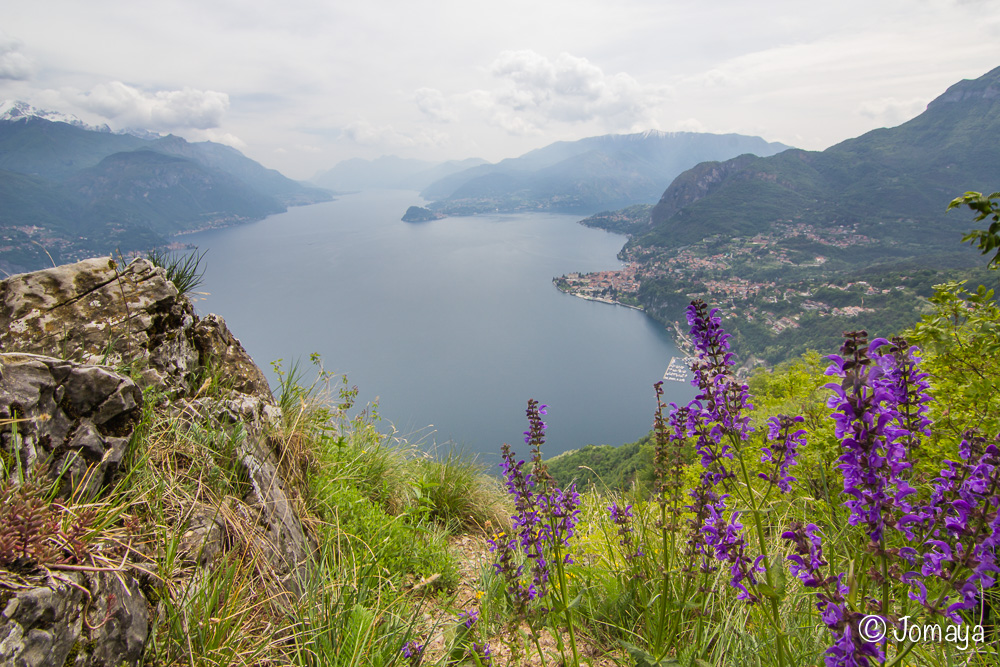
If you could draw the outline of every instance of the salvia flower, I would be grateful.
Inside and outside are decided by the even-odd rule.
[[[840,438],[844,453],[839,459],[845,494],[852,498],[845,503],[851,512],[848,522],[852,525],[864,525],[872,543],[880,543],[888,517],[895,526],[895,518],[909,510],[907,497],[914,492],[905,477],[910,467],[905,444],[899,440],[900,429],[895,426],[899,418],[896,385],[891,376],[886,380],[886,368],[893,364],[876,350],[888,342],[880,338],[868,345],[866,331],[847,332],[841,355],[831,355],[832,364],[825,374],[841,378],[841,382],[826,384],[834,393],[827,404],[836,411],[833,415],[836,437]]]
[[[547,408],[533,399],[528,401],[527,413],[529,425],[525,440],[533,449],[533,463],[530,472],[525,472],[525,462],[518,459],[508,445],[503,445],[501,466],[508,493],[513,499],[515,512],[512,518],[512,536],[490,539],[490,549],[495,555],[494,569],[507,581],[507,590],[521,612],[527,613],[528,604],[548,595],[552,555],[558,552],[564,564],[573,562],[568,550],[579,519],[580,496],[573,484],[566,490],[554,487],[542,461],[540,449],[544,441],[545,425],[541,418]],[[521,553],[526,560],[527,567],[516,563]],[[530,584],[521,580],[526,568],[530,577]]]
[[[479,643],[473,641],[471,651],[477,658],[481,667],[491,667],[493,663],[492,660],[492,652],[487,642]]]
[[[549,577],[549,570],[543,543],[547,534],[542,515],[545,505],[545,495],[534,491],[535,484],[532,473],[524,473],[524,460],[516,461],[515,456],[508,445],[504,444],[502,450],[503,458],[501,463],[508,492],[514,501],[515,512],[512,518],[512,529],[516,537],[517,547],[532,561],[530,566],[534,585],[540,595],[544,595]]]
[[[717,569],[714,564],[714,554],[712,546],[709,542],[705,528],[712,514],[725,509],[725,499],[714,491],[714,485],[709,482],[706,475],[702,473],[701,482],[691,490],[692,504],[684,507],[694,515],[687,519],[688,528],[684,556],[684,571],[688,573],[698,572],[707,573],[713,572]]]
[[[969,432],[960,447],[961,461],[945,461],[945,466],[934,481],[930,501],[900,519],[909,534],[919,530],[922,537],[919,548],[909,548],[903,556],[918,569],[905,573],[903,580],[911,586],[909,597],[933,613],[941,613],[960,623],[959,611],[972,609],[978,605],[980,592],[994,584],[1000,571],[995,551],[1000,539],[1000,448]],[[930,578],[945,580],[952,594],[928,601],[925,580]]]
[[[532,452],[532,474],[537,485],[541,486],[540,491],[544,492],[553,481],[548,472],[547,467],[542,461],[541,448],[545,441],[545,435],[546,423],[540,418],[547,413],[547,406],[539,403],[533,399],[529,399],[526,412],[530,428],[524,432],[524,440]]]
[[[636,546],[633,540],[632,535],[633,531],[632,522],[633,517],[631,505],[627,505],[623,508],[619,506],[617,502],[613,502],[608,508],[611,520],[618,528],[619,544],[623,547],[626,561],[631,561],[643,555],[641,549]]]
[[[911,463],[921,435],[929,438],[931,422],[927,414],[932,398],[929,393],[928,373],[921,371],[919,349],[914,346],[909,346],[905,340],[895,336],[888,344],[888,352],[881,357],[885,371],[883,376],[886,387],[893,393],[893,399],[896,404],[898,437],[905,439]]]
[[[406,665],[409,667],[417,667],[421,662],[424,650],[424,646],[414,641],[409,641],[402,647],[401,652],[402,656],[406,659]]]
[[[824,576],[821,569],[828,564],[823,559],[821,538],[818,527],[814,524],[804,525],[800,522],[793,522],[788,530],[781,535],[783,539],[792,541],[796,552],[788,557],[791,572],[807,587],[816,589],[817,608],[824,623],[833,635],[834,643],[826,650],[825,661],[826,667],[868,667],[872,660],[880,664],[884,659],[882,648],[876,643],[867,641],[859,630],[859,624],[864,615],[849,610],[845,601],[849,589],[844,583],[844,573],[837,576]]]
[[[780,415],[769,420],[769,430],[766,439],[772,444],[761,449],[761,462],[769,462],[774,463],[774,469],[769,473],[759,473],[760,477],[777,485],[781,493],[787,493],[791,490],[790,482],[797,480],[787,472],[789,468],[797,464],[798,449],[806,443],[806,431],[802,429],[795,429],[795,425],[804,421],[802,416],[791,417]]]
[[[477,609],[464,610],[459,616],[458,620],[467,630],[471,629],[479,619],[479,613]]]
[[[697,353],[697,360],[692,366],[694,377],[692,384],[702,392],[695,398],[715,426],[714,437],[717,443],[724,432],[736,433],[740,440],[745,440],[751,431],[749,412],[754,408],[749,401],[749,391],[746,385],[737,381],[733,375],[734,357],[729,350],[729,335],[723,330],[717,308],[709,310],[704,301],[696,300],[689,305],[686,312],[691,337]]]
[[[746,545],[743,535],[743,525],[738,522],[738,513],[731,513],[728,520],[711,504],[708,508],[709,514],[702,530],[706,535],[706,544],[713,549],[715,557],[720,561],[728,563],[730,568],[730,585],[738,590],[737,599],[744,600],[752,604],[759,601],[758,597],[747,589],[747,585],[756,585],[759,581],[757,575],[764,572],[762,554],[753,560],[746,554]]]
[[[803,527],[801,523],[795,522],[790,526],[791,530],[782,533],[782,539],[789,540],[794,543],[796,553],[788,556],[787,560],[791,563],[789,567],[791,573],[802,581],[803,585],[810,588],[816,588],[824,584],[826,580],[820,573],[821,568],[828,563],[823,560],[822,547],[822,540],[819,534],[817,525],[811,523]]]
[[[580,496],[573,484],[565,491],[558,488],[552,490],[550,494],[541,498],[543,513],[548,520],[543,529],[545,534],[553,543],[557,542],[562,546],[568,548],[579,519]],[[564,562],[572,562],[567,554]]]

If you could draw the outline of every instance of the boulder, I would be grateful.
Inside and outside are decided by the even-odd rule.
[[[142,387],[153,385],[175,397],[196,394],[207,372],[219,373],[231,383],[233,390],[273,403],[266,378],[221,318],[211,315],[200,320],[191,304],[167,278],[165,270],[144,259],[136,259],[122,269],[112,258],[97,258],[0,280],[0,347],[2,351],[41,354],[88,363],[132,368]]]
[[[33,354],[0,354],[0,449],[7,464],[6,476],[15,477],[19,465],[23,475],[31,474],[37,464],[45,464],[52,479],[62,475],[61,493],[64,497],[75,491],[82,501],[95,499],[118,470],[134,428],[141,416],[142,393],[131,379],[104,367],[88,365]]]
[[[72,665],[76,667],[94,667],[110,665],[141,665],[149,630],[149,615],[146,601],[139,591],[139,583],[131,576],[114,572],[71,572],[49,577],[48,581],[35,585],[23,585],[14,590],[0,583],[0,600],[5,601],[0,616],[0,664],[21,667],[51,667],[57,665]]]

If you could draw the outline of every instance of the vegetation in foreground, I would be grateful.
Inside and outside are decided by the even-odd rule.
[[[550,476],[542,459],[544,406],[528,401],[527,462],[505,447],[502,486],[461,455],[435,460],[378,432],[374,409],[348,417],[356,392],[323,372],[309,385],[297,366],[280,371],[282,420],[272,425],[287,477],[299,491],[291,498],[317,546],[296,600],[278,589],[273,571],[250,549],[192,560],[180,558],[192,507],[216,508],[228,531],[252,530],[241,523],[240,501],[248,484],[234,458],[243,427],[206,425],[150,393],[121,480],[99,504],[59,503],[50,489],[8,483],[0,523],[0,566],[17,573],[44,564],[113,563],[123,547],[143,553],[155,621],[144,662],[153,665],[638,665],[994,665],[1000,660],[995,623],[1000,421],[1000,311],[986,289],[970,293],[954,283],[940,286],[932,300],[934,312],[901,337],[871,339],[864,331],[849,332],[840,353],[823,362],[815,355],[743,382],[736,377],[719,314],[698,302],[687,311],[699,357],[694,366],[701,395],[687,406],[659,406],[649,447],[653,460],[619,488],[594,485],[583,492]],[[483,533],[492,561],[474,582],[461,582],[447,536]],[[225,378],[207,377],[201,392],[225,392]],[[459,608],[453,591],[472,584],[470,604]]]

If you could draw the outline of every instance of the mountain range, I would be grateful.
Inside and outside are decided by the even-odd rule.
[[[668,247],[686,244],[712,234],[738,236],[762,231],[775,221],[794,220],[816,225],[857,225],[858,233],[895,234],[902,244],[901,251],[935,248],[941,242],[954,242],[957,234],[968,226],[967,221],[945,213],[947,204],[966,190],[995,190],[1000,178],[1000,67],[979,78],[957,83],[930,103],[923,113],[898,127],[877,129],[819,152],[793,149],[771,157],[742,156],[728,161],[699,164],[672,181],[652,211],[646,231],[636,235],[635,244]]]
[[[94,128],[67,116],[36,110],[24,103],[0,103],[0,270],[10,273],[113,251],[143,251],[166,243],[168,237],[176,233],[263,218],[292,206],[330,200],[329,191],[299,183],[263,166],[230,147],[210,142],[191,143],[174,135],[162,136],[144,132],[113,133],[106,127]]]
[[[579,213],[592,213],[601,209],[655,201],[672,179],[690,167],[707,160],[723,160],[749,153],[766,156],[786,150],[788,146],[745,135],[650,131],[636,134],[596,136],[576,141],[557,142],[496,164],[482,164],[447,176],[425,187],[420,196],[433,201],[429,209],[447,215],[465,215],[486,212],[511,212],[537,210]]]
[[[963,277],[995,288],[996,274],[988,275],[977,251],[960,243],[963,234],[976,226],[971,215],[946,210],[950,202],[966,191],[995,192],[1000,179],[1000,67],[976,79],[957,82],[929,104],[923,113],[898,127],[877,129],[821,151],[788,150],[766,158],[749,155],[697,164],[672,180],[653,208],[638,207],[595,215],[584,223],[631,235],[620,256],[634,265],[639,286],[636,292],[618,297],[669,324],[678,321],[682,306],[693,297],[703,298],[736,315],[729,324],[740,352],[774,363],[808,349],[836,349],[842,331],[877,326],[884,333],[898,332],[918,321],[936,284]]]

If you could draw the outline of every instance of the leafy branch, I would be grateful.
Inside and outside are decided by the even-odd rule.
[[[969,242],[978,247],[983,255],[996,251],[990,260],[988,266],[992,268],[1000,267],[1000,206],[995,200],[1000,199],[1000,192],[995,192],[985,197],[982,193],[970,191],[953,200],[948,206],[947,210],[967,206],[978,215],[973,220],[979,222],[988,218],[992,220],[988,229],[984,230],[977,229],[965,234],[962,238],[962,243]]]

